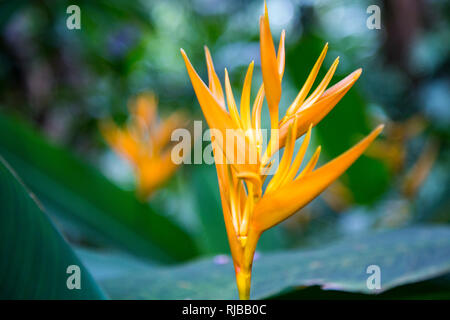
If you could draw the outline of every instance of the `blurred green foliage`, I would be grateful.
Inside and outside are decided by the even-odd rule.
[[[34,197],[18,179],[17,175],[5,161],[0,156],[0,200],[2,204],[2,213],[0,217],[0,251],[2,255],[0,262],[0,299],[105,299],[105,295],[51,222]],[[84,276],[80,278],[80,286],[84,290],[67,290],[67,275],[66,271],[70,265],[77,265]],[[30,286],[30,282],[35,284]]]

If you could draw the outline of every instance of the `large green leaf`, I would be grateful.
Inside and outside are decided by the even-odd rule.
[[[289,292],[302,287],[319,286],[323,289],[360,293],[379,293],[398,286],[433,278],[450,272],[450,228],[442,227],[424,226],[377,233],[356,238],[350,238],[333,245],[309,251],[288,251],[277,253],[262,253],[254,262],[252,298],[261,299]],[[228,256],[219,256],[212,259],[205,259],[178,266],[165,268],[150,266],[146,269],[142,264],[137,272],[130,272],[99,281],[112,298],[123,299],[232,299],[237,298],[232,262]],[[366,272],[369,265],[378,265],[381,270],[381,290],[371,290],[367,288],[366,282],[369,276]],[[89,269],[90,262],[86,257],[80,256],[84,260]]]
[[[83,265],[53,225],[34,197],[24,186],[2,158],[0,158],[0,299],[103,299],[105,296]],[[80,267],[81,283],[81,289],[68,289],[67,284],[68,277],[72,275],[66,272],[69,265],[76,265]]]
[[[192,182],[195,187],[192,193],[196,200],[196,207],[198,212],[198,216],[200,224],[199,245],[202,246],[204,252],[210,254],[228,252],[229,248],[227,238],[220,197],[216,170],[214,165],[203,165],[195,167],[192,171]]]
[[[138,255],[166,262],[185,260],[196,255],[196,247],[190,236],[179,227],[164,216],[156,212],[146,204],[138,201],[133,193],[122,190],[110,182],[95,169],[86,164],[66,150],[50,144],[38,133],[16,119],[0,114],[0,153],[14,168],[33,192],[37,194],[45,206],[65,218],[78,223],[87,229]]]
[[[124,276],[131,273],[139,273],[148,271],[149,267],[155,267],[156,265],[150,264],[148,260],[142,260],[134,256],[121,252],[109,251],[100,253],[91,249],[79,248],[75,248],[75,252],[83,261],[87,261],[89,264],[89,270],[92,276],[98,281],[103,281],[106,279],[112,279]]]
[[[316,286],[306,288],[293,291],[273,297],[271,299],[292,300],[305,299],[338,300],[347,299],[356,300],[380,299],[384,300],[388,299],[403,300],[412,300],[416,299],[425,300],[437,300],[450,299],[450,286],[449,275],[447,275],[427,280],[399,286],[383,292],[375,296],[373,295],[359,293],[329,290],[323,290]]]

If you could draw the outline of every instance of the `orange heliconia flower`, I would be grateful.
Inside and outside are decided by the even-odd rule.
[[[323,79],[312,93],[308,95],[311,89],[327,51],[326,44],[305,83],[284,117],[279,119],[279,104],[282,90],[281,85],[285,62],[284,30],[281,36],[277,55],[270,30],[267,6],[265,6],[265,14],[260,19],[260,46],[263,83],[260,87],[251,110],[250,103],[251,82],[254,63],[250,64],[244,81],[239,112],[231,89],[228,73],[225,69],[225,96],[221,84],[215,71],[209,50],[205,48],[209,87],[200,79],[183,50],[181,50],[193,87],[209,127],[216,130],[225,136],[225,130],[230,129],[237,131],[233,153],[256,154],[256,161],[241,163],[236,163],[225,150],[225,144],[219,139],[212,139],[224,217],[232,256],[234,264],[239,295],[241,299],[249,299],[252,264],[257,243],[262,232],[285,220],[316,197],[345,171],[364,151],[383,129],[382,124],[356,145],[335,159],[315,170],[320,151],[320,145],[309,162],[298,175],[298,172],[311,137],[311,130],[338,102],[346,93],[360,76],[361,69],[356,70],[338,83],[326,90],[338,64],[337,58]],[[262,151],[261,112],[264,96],[267,101],[271,123],[271,138],[266,149]],[[286,148],[276,171],[263,191],[263,185],[272,164],[271,157],[282,147]],[[293,155],[296,139],[307,133],[296,156]],[[217,161],[224,158],[228,161]],[[226,97],[228,109],[225,104]]]
[[[173,130],[182,126],[187,122],[185,118],[180,112],[175,112],[162,121],[158,121],[157,116],[157,101],[155,95],[151,93],[143,93],[130,103],[130,112],[131,116],[130,121],[126,127],[118,127],[113,121],[109,120],[101,124],[101,131],[108,144],[119,154],[128,160],[132,165],[134,169],[137,181],[138,194],[143,199],[147,198],[159,187],[174,174],[178,166],[171,160],[171,143],[170,138]]]

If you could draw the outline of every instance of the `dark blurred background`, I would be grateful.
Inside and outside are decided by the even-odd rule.
[[[277,44],[282,29],[286,29],[286,70],[283,82],[282,115],[301,87],[325,43],[329,41],[329,51],[319,77],[323,76],[335,57],[340,56],[340,63],[332,84],[361,66],[364,72],[356,84],[337,106],[313,131],[313,142],[323,146],[322,163],[343,152],[379,123],[386,123],[384,134],[345,175],[318,199],[266,236],[267,248],[313,244],[376,228],[391,228],[419,222],[448,223],[450,219],[449,185],[450,63],[449,48],[450,30],[449,26],[450,2],[441,0],[336,1],[268,0],[272,33]],[[211,51],[219,76],[223,82],[223,68],[229,69],[236,96],[240,92],[247,65],[253,58],[259,66],[259,37],[258,18],[263,12],[263,1],[178,0],[156,1],[42,1],[1,1],[0,8],[0,108],[2,113],[16,116],[39,130],[53,143],[67,148],[96,167],[121,188],[134,189],[134,181],[130,167],[107,147],[98,130],[99,121],[112,116],[118,123],[127,119],[127,101],[141,91],[153,90],[159,97],[160,112],[163,116],[177,109],[187,110],[193,119],[203,119],[178,49],[184,48],[198,72],[207,80],[203,46],[207,45]],[[150,201],[192,233],[202,234],[202,218],[198,217],[202,190],[188,187],[193,179],[197,186],[210,185],[218,200],[214,166],[183,166],[174,179]],[[81,8],[81,30],[68,30],[66,8],[73,3]],[[366,28],[367,7],[374,4],[381,8],[381,30]],[[224,237],[220,206],[217,201],[208,212]],[[222,237],[219,244],[210,244],[211,252],[227,251],[226,238]],[[260,70],[256,67],[252,95],[261,82]],[[195,170],[204,170],[204,178],[195,181]]]

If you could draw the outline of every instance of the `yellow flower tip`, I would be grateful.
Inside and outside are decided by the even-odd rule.
[[[187,68],[188,67],[190,66],[193,70],[193,66],[192,66],[188,57],[184,49],[182,48],[180,48],[180,52],[181,52],[183,58]],[[189,72],[189,67],[188,70]]]
[[[207,64],[212,63],[212,57],[209,49],[205,44],[204,46],[204,50],[207,62]]]
[[[268,21],[269,17],[268,16],[268,11],[267,2],[268,1],[264,0],[264,16],[267,21]]]
[[[340,57],[338,56],[333,62],[332,66],[331,66],[330,70],[333,70],[333,73],[331,74],[330,81],[334,73],[337,68],[338,65],[340,61]]]
[[[130,114],[134,117],[134,120],[137,124],[138,130],[145,130],[152,125],[155,120],[156,116],[158,100],[155,94],[151,91],[144,91],[137,95],[135,99],[131,99],[128,105]]]
[[[370,136],[374,136],[373,140],[374,139],[383,131],[383,130],[385,126],[385,124],[379,124],[370,134]]]
[[[363,70],[364,69],[360,68],[356,70],[351,74],[353,78],[353,79],[357,80],[361,75]]]
[[[180,53],[181,51],[182,56],[187,67],[188,67],[189,64],[190,66],[190,62],[184,49],[182,48],[180,48]]]
[[[218,77],[215,71],[214,65],[211,54],[209,50],[206,45],[204,47],[207,67],[208,75],[209,86],[209,90],[210,90],[212,95],[216,98],[222,108],[222,109],[226,110],[225,103],[222,86]]]
[[[274,45],[268,20],[261,16],[260,21],[260,44],[261,66],[264,86],[271,119],[271,128],[273,129],[278,127],[278,106],[281,96],[281,81],[278,63]]]
[[[190,67],[193,69],[193,67],[184,49],[182,48],[180,48],[180,51],[187,67]],[[189,68],[188,69],[189,72]]]

